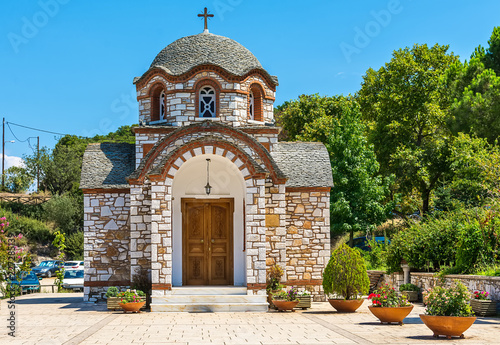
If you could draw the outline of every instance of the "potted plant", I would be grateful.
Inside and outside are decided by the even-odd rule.
[[[470,303],[472,309],[475,314],[481,316],[492,316],[496,315],[496,301],[489,299],[489,293],[485,291],[480,290],[478,291],[474,291]]]
[[[118,288],[114,286],[110,286],[112,287],[109,287],[105,295],[107,298],[107,309],[110,310],[115,310],[120,309],[120,305],[119,304],[120,300],[117,296],[119,292]]]
[[[322,284],[325,294],[329,296],[333,295],[337,298],[329,298],[329,302],[338,312],[353,312],[360,307],[363,302],[360,296],[368,293],[370,283],[366,268],[363,259],[358,251],[343,244],[333,252],[323,274],[323,280]]]
[[[304,310],[308,309],[306,308],[311,308],[311,305],[312,297],[309,291],[305,291],[303,292],[298,294],[298,296],[299,302],[295,308],[301,308]]]
[[[473,324],[476,319],[468,302],[470,298],[469,292],[465,286],[460,282],[456,281],[451,288],[444,288],[440,286],[436,286],[430,290],[427,296],[427,306],[425,314],[419,315],[425,325],[433,331],[433,336],[437,338],[440,335],[445,335],[449,340],[453,336],[457,336],[464,338],[463,333]]]
[[[279,265],[275,264],[268,269],[267,276],[267,284],[266,288],[267,294],[267,300],[271,308],[275,305],[272,302],[273,294],[279,292],[283,287],[280,282],[283,275],[284,274],[283,270]]]
[[[292,288],[286,292],[284,291],[280,291],[273,294],[272,302],[276,307],[280,311],[284,311],[288,310],[295,311],[293,310],[299,302],[298,295],[297,291],[293,288]]]
[[[399,291],[406,295],[409,302],[414,302],[418,301],[418,293],[420,292],[420,288],[413,284],[409,283],[407,284],[403,284],[399,287]]]
[[[120,307],[124,310],[125,314],[127,311],[136,312],[134,313],[140,312],[140,309],[145,305],[146,301],[146,296],[144,292],[140,290],[133,290],[127,289],[126,291],[118,293],[117,296],[120,300]]]
[[[372,304],[368,309],[383,323],[398,323],[399,325],[403,325],[403,319],[413,310],[413,305],[408,302],[405,295],[398,295],[393,287],[386,284],[378,289],[367,297],[372,300]]]

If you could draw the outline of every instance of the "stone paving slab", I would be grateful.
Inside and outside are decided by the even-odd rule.
[[[145,313],[135,314],[107,311],[105,305],[83,303],[83,294],[71,293],[69,294],[34,294],[16,298],[15,309],[16,327],[15,338],[8,335],[9,306],[6,300],[0,301],[0,344],[52,345],[63,344],[67,345],[86,344],[111,344],[124,345],[129,344],[240,345],[282,345],[299,344],[303,345],[342,344],[447,344],[473,345],[480,344],[500,344],[500,318],[479,318],[473,326],[465,333],[466,339],[434,339],[431,332],[421,321],[418,315],[424,312],[424,306],[417,304],[412,312],[405,320],[405,326],[391,325],[381,325],[369,311],[367,300],[356,313],[348,314],[337,313],[328,303],[314,303],[310,310],[282,313],[274,311],[266,313]]]

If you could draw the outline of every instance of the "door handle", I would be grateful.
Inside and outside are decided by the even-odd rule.
[[[204,240],[202,239],[201,238],[200,243],[204,243]]]

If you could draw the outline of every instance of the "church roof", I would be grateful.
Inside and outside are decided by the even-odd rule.
[[[324,144],[312,142],[279,142],[274,145],[271,155],[278,166],[288,178],[286,185],[288,187],[333,187],[333,182],[331,166],[328,152]]]
[[[130,187],[125,178],[129,176],[135,169],[135,145],[124,143],[101,143],[99,144],[89,144],[86,149],[83,158],[80,186],[81,189],[117,189]]]
[[[247,49],[237,42],[229,38],[205,32],[196,35],[188,36],[179,39],[175,41],[162,50],[156,57],[150,66],[150,70],[154,68],[160,68],[172,75],[181,75],[187,72],[196,66],[210,64],[215,65],[224,69],[230,73],[238,76],[242,76],[254,69],[262,70],[268,75],[267,71],[265,71],[256,57]],[[277,86],[278,82],[277,77],[273,76],[269,76]]]

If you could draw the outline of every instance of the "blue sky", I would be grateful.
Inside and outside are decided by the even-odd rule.
[[[393,51],[416,43],[445,44],[463,60],[468,58],[477,45],[486,45],[494,26],[500,25],[500,1],[427,1],[423,0],[345,1],[312,0],[308,1],[216,0],[205,1],[133,0],[2,0],[0,6],[0,116],[13,123],[61,133],[90,136],[116,130],[121,125],[137,123],[138,113],[132,81],[134,77],[142,75],[160,50],[180,37],[200,33],[203,29],[203,20],[197,16],[205,7],[216,16],[209,21],[209,32],[234,39],[249,49],[270,74],[278,76],[280,84],[277,90],[276,106],[301,94],[319,93],[323,95],[348,94],[359,90],[363,75],[369,67],[377,69],[390,59]],[[40,136],[40,146],[54,147],[58,135],[34,131],[11,125],[14,135],[6,127],[6,141],[16,140],[6,144],[6,156],[8,165],[33,151],[25,140],[30,137],[31,147],[36,145],[36,136]]]

